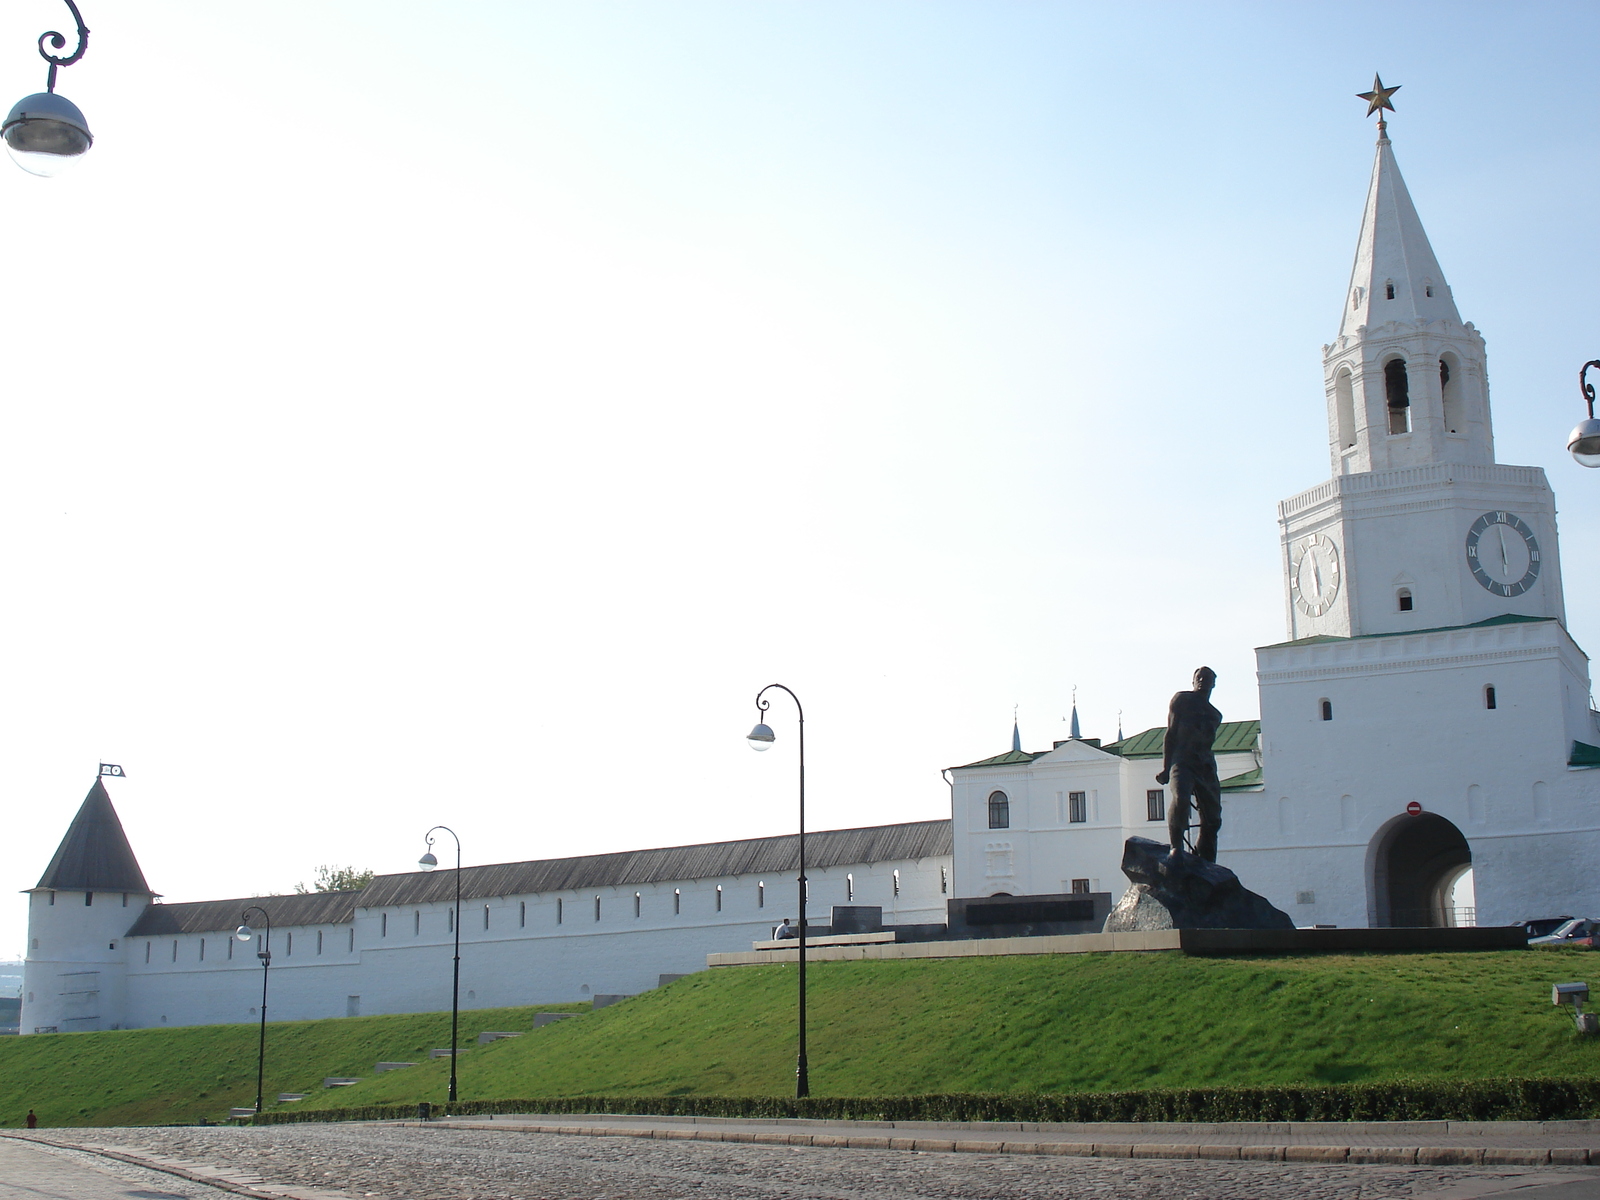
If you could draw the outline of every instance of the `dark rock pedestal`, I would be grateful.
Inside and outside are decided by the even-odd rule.
[[[1186,852],[1172,853],[1165,843],[1135,836],[1126,840],[1122,868],[1132,884],[1105,921],[1104,933],[1172,929],[1294,929],[1293,920],[1259,895],[1244,888],[1233,871]]]

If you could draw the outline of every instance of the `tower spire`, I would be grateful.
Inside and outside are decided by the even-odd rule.
[[[102,781],[97,777],[38,884],[39,888],[59,890],[114,891],[149,894],[150,890]]]

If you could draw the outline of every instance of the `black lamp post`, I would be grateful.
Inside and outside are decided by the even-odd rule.
[[[457,1044],[458,1032],[461,916],[460,910],[461,888],[461,846],[458,835],[448,827],[440,825],[429,830],[425,838],[428,850],[419,860],[419,866],[430,871],[438,866],[438,861],[431,849],[434,843],[434,833],[440,830],[450,833],[456,844],[455,893],[453,922],[454,946],[452,989],[452,1011],[450,1057],[451,1061],[448,1100],[453,1104],[457,1099]]]
[[[76,30],[76,42],[72,54],[64,56],[50,52],[65,49],[66,37],[58,31],[47,31],[38,38],[38,51],[49,65],[46,92],[30,95],[17,102],[0,126],[0,132],[14,161],[27,172],[42,176],[54,176],[87,152],[93,141],[84,116],[75,104],[55,92],[58,68],[76,63],[82,58],[87,48],[89,32],[74,0],[64,0],[74,19]]]
[[[756,704],[763,719],[771,703],[765,697],[767,692],[776,689],[786,692],[795,703],[798,715],[799,785],[798,960],[798,1002],[797,1006],[798,1048],[796,1075],[796,1096],[803,1099],[809,1095],[809,1082],[806,1037],[806,1013],[807,881],[805,861],[805,776],[804,719],[803,708],[797,696],[785,685],[774,683],[762,689],[757,695]],[[763,751],[770,748],[776,738],[772,730],[763,720],[746,737],[753,749]]]
[[[1600,367],[1600,360],[1592,360],[1584,364],[1580,371],[1580,387],[1587,404],[1588,417],[1577,425],[1569,436],[1568,449],[1575,461],[1586,467],[1600,467],[1600,422],[1595,416],[1596,389],[1586,380],[1588,369]]]
[[[257,954],[263,969],[258,1050],[258,1080],[255,1112],[262,1113],[263,1105],[264,1058],[267,1006],[268,974],[271,964],[270,941],[271,923],[270,916],[261,906],[253,905],[246,908],[241,917],[242,923],[235,933],[237,940],[248,944],[256,935],[247,922],[251,911],[258,912],[266,924],[261,948]]]

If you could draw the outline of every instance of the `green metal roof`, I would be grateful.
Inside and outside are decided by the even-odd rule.
[[[1490,627],[1502,625],[1551,621],[1557,618],[1528,616],[1517,614],[1503,614],[1482,621],[1463,625],[1438,627],[1415,630],[1401,630],[1350,637],[1342,637],[1330,635],[1316,635],[1261,647],[1260,649],[1282,648],[1336,642],[1344,642],[1376,638],[1448,632],[1455,630]]]
[[[1255,748],[1260,732],[1260,720],[1222,722],[1213,744],[1214,753],[1251,751]],[[1103,747],[1107,751],[1128,758],[1158,758],[1163,756],[1166,727],[1154,727],[1126,739]]]
[[[1247,752],[1255,749],[1260,733],[1260,720],[1222,722],[1212,747],[1215,753]],[[1107,752],[1127,758],[1161,758],[1164,750],[1165,727],[1155,727],[1120,741],[1097,747]],[[951,768],[955,770],[972,768],[1030,764],[1051,751],[1030,752],[1013,750],[981,760]],[[1260,783],[1258,771],[1255,782]]]
[[[1600,748],[1580,741],[1573,741],[1568,765],[1572,767],[1600,767]]]
[[[1237,792],[1263,789],[1262,768],[1258,766],[1249,771],[1224,779],[1220,783],[1220,787],[1223,792]]]
[[[1021,764],[1028,764],[1049,751],[1032,752],[1012,750],[999,755],[951,768],[951,770],[981,767]]]

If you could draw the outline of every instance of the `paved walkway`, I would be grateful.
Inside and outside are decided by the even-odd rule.
[[[1386,1163],[1364,1164],[1341,1160],[1152,1158],[1016,1150],[1071,1130],[1015,1127],[1008,1130],[943,1128],[943,1132],[1033,1138],[1012,1142],[985,1137],[932,1139],[980,1152],[952,1153],[859,1142],[837,1123],[662,1121],[668,1137],[645,1136],[637,1120],[626,1137],[611,1118],[608,1137],[538,1132],[534,1121],[488,1122],[306,1124],[247,1128],[191,1127],[38,1130],[37,1134],[0,1134],[0,1200],[452,1200],[1465,1200],[1600,1200],[1600,1166]],[[805,1136],[810,1144],[761,1145],[711,1141],[702,1136],[762,1133]],[[1255,1145],[1238,1132],[1165,1129],[1138,1133],[1119,1127],[1129,1138],[1233,1136],[1233,1146]],[[864,1137],[889,1142],[932,1128],[884,1125]],[[1278,1142],[1317,1148],[1298,1134],[1289,1126]],[[1188,1145],[1123,1139],[1126,1146]],[[137,1175],[147,1165],[167,1173]],[[1551,1139],[1573,1136],[1546,1129]]]
[[[70,1150],[47,1148],[15,1138],[0,1138],[0,1200],[234,1200],[229,1194],[153,1171]]]

